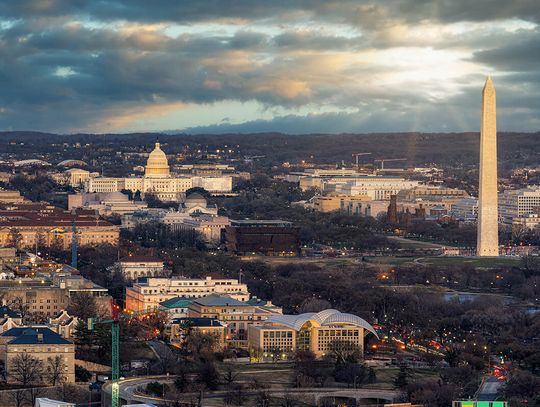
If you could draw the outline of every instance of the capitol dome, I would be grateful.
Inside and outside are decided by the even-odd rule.
[[[151,152],[147,161],[145,173],[145,177],[168,177],[170,173],[169,168],[167,157],[160,147],[160,143],[156,141],[155,149]]]

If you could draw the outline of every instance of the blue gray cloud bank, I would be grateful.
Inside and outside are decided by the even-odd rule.
[[[500,130],[540,131],[540,5],[537,0],[386,0],[286,0],[150,0],[4,0],[0,2],[0,130],[34,130],[63,132],[115,132],[180,130],[208,132],[280,131],[284,132],[473,131],[479,128],[480,93],[486,74],[492,74],[497,89]]]

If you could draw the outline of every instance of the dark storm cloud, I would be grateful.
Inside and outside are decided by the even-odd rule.
[[[531,71],[536,73],[531,79],[538,79],[540,76],[539,68],[540,64],[540,30],[537,29],[531,32],[515,34],[513,40],[499,46],[500,47],[479,51],[475,53],[475,60],[489,65],[493,67],[504,71],[519,72],[526,72]]]
[[[147,109],[158,112],[183,103],[203,104],[231,100],[246,102],[257,101],[267,108],[282,107],[292,113],[269,121],[253,121],[239,127],[245,130],[275,126],[274,130],[316,131],[315,126],[323,127],[320,131],[448,130],[470,130],[477,126],[478,89],[463,86],[471,81],[480,83],[480,76],[466,71],[453,82],[462,86],[445,102],[410,79],[399,84],[385,85],[383,80],[394,73],[402,73],[399,60],[381,63],[372,52],[405,47],[428,47],[435,50],[476,50],[468,61],[495,69],[498,90],[508,129],[530,129],[538,124],[539,112],[532,107],[537,98],[521,98],[525,85],[530,93],[540,94],[540,75],[537,69],[540,52],[539,30],[503,30],[488,23],[512,19],[536,22],[540,20],[538,0],[506,1],[427,0],[363,1],[332,0],[296,1],[241,0],[232,1],[162,0],[3,0],[0,4],[0,124],[3,128],[71,131],[79,129],[103,129],[103,123],[125,117],[135,119]],[[420,36],[409,31],[431,25],[440,26],[456,22],[484,22],[488,24],[466,32]],[[307,105],[347,110],[358,108],[357,112],[302,116],[293,113]],[[171,23],[175,25],[172,35],[161,28]],[[210,27],[217,22],[227,22],[227,29]],[[214,129],[237,128],[227,123]],[[512,105],[518,113],[511,115]]]
[[[44,16],[57,16],[84,15],[103,21],[120,19],[133,21],[156,22],[168,21],[181,22],[194,22],[227,19],[264,20],[281,19],[293,13],[301,13],[314,16],[325,21],[355,22],[365,24],[373,24],[385,19],[416,21],[428,18],[444,22],[469,21],[488,21],[515,17],[531,21],[540,21],[540,10],[537,0],[521,0],[517,1],[497,0],[401,0],[385,1],[331,0],[207,0],[203,1],[197,0],[104,0],[3,0],[0,5],[0,14],[12,18]]]

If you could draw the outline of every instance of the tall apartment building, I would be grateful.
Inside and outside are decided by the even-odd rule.
[[[512,225],[513,218],[522,217],[531,214],[540,214],[540,186],[529,186],[531,187],[515,190],[507,190],[500,194],[498,199],[499,203],[499,217],[504,225]]]
[[[194,279],[183,277],[174,277],[170,278],[147,278],[134,283],[132,287],[126,287],[126,308],[130,310],[137,311],[159,309],[160,303],[167,300],[175,297],[200,298],[213,294],[223,294],[240,301],[247,301],[250,296],[247,285],[239,282],[237,279],[226,279],[207,277],[203,279]]]

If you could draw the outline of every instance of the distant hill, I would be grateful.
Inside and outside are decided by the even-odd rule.
[[[289,135],[277,133],[239,134],[222,134],[218,135],[204,134],[191,135],[185,134],[136,133],[130,134],[82,134],[62,135],[34,132],[0,132],[0,152],[21,152],[21,146],[12,146],[12,142],[25,142],[24,150],[42,153],[51,149],[50,145],[76,142],[98,144],[120,151],[131,146],[150,146],[158,136],[169,154],[179,152],[187,145],[205,147],[212,149],[221,148],[226,145],[239,149],[243,155],[264,155],[267,163],[296,162],[303,159],[319,163],[337,163],[343,160],[348,163],[353,161],[352,153],[363,152],[372,152],[365,162],[380,158],[408,158],[407,164],[419,166],[434,163],[458,167],[476,165],[478,160],[479,138],[478,133],[391,133],[369,134],[321,134]],[[498,142],[500,165],[504,168],[512,168],[525,165],[539,165],[540,149],[540,132],[535,133],[499,133]]]

